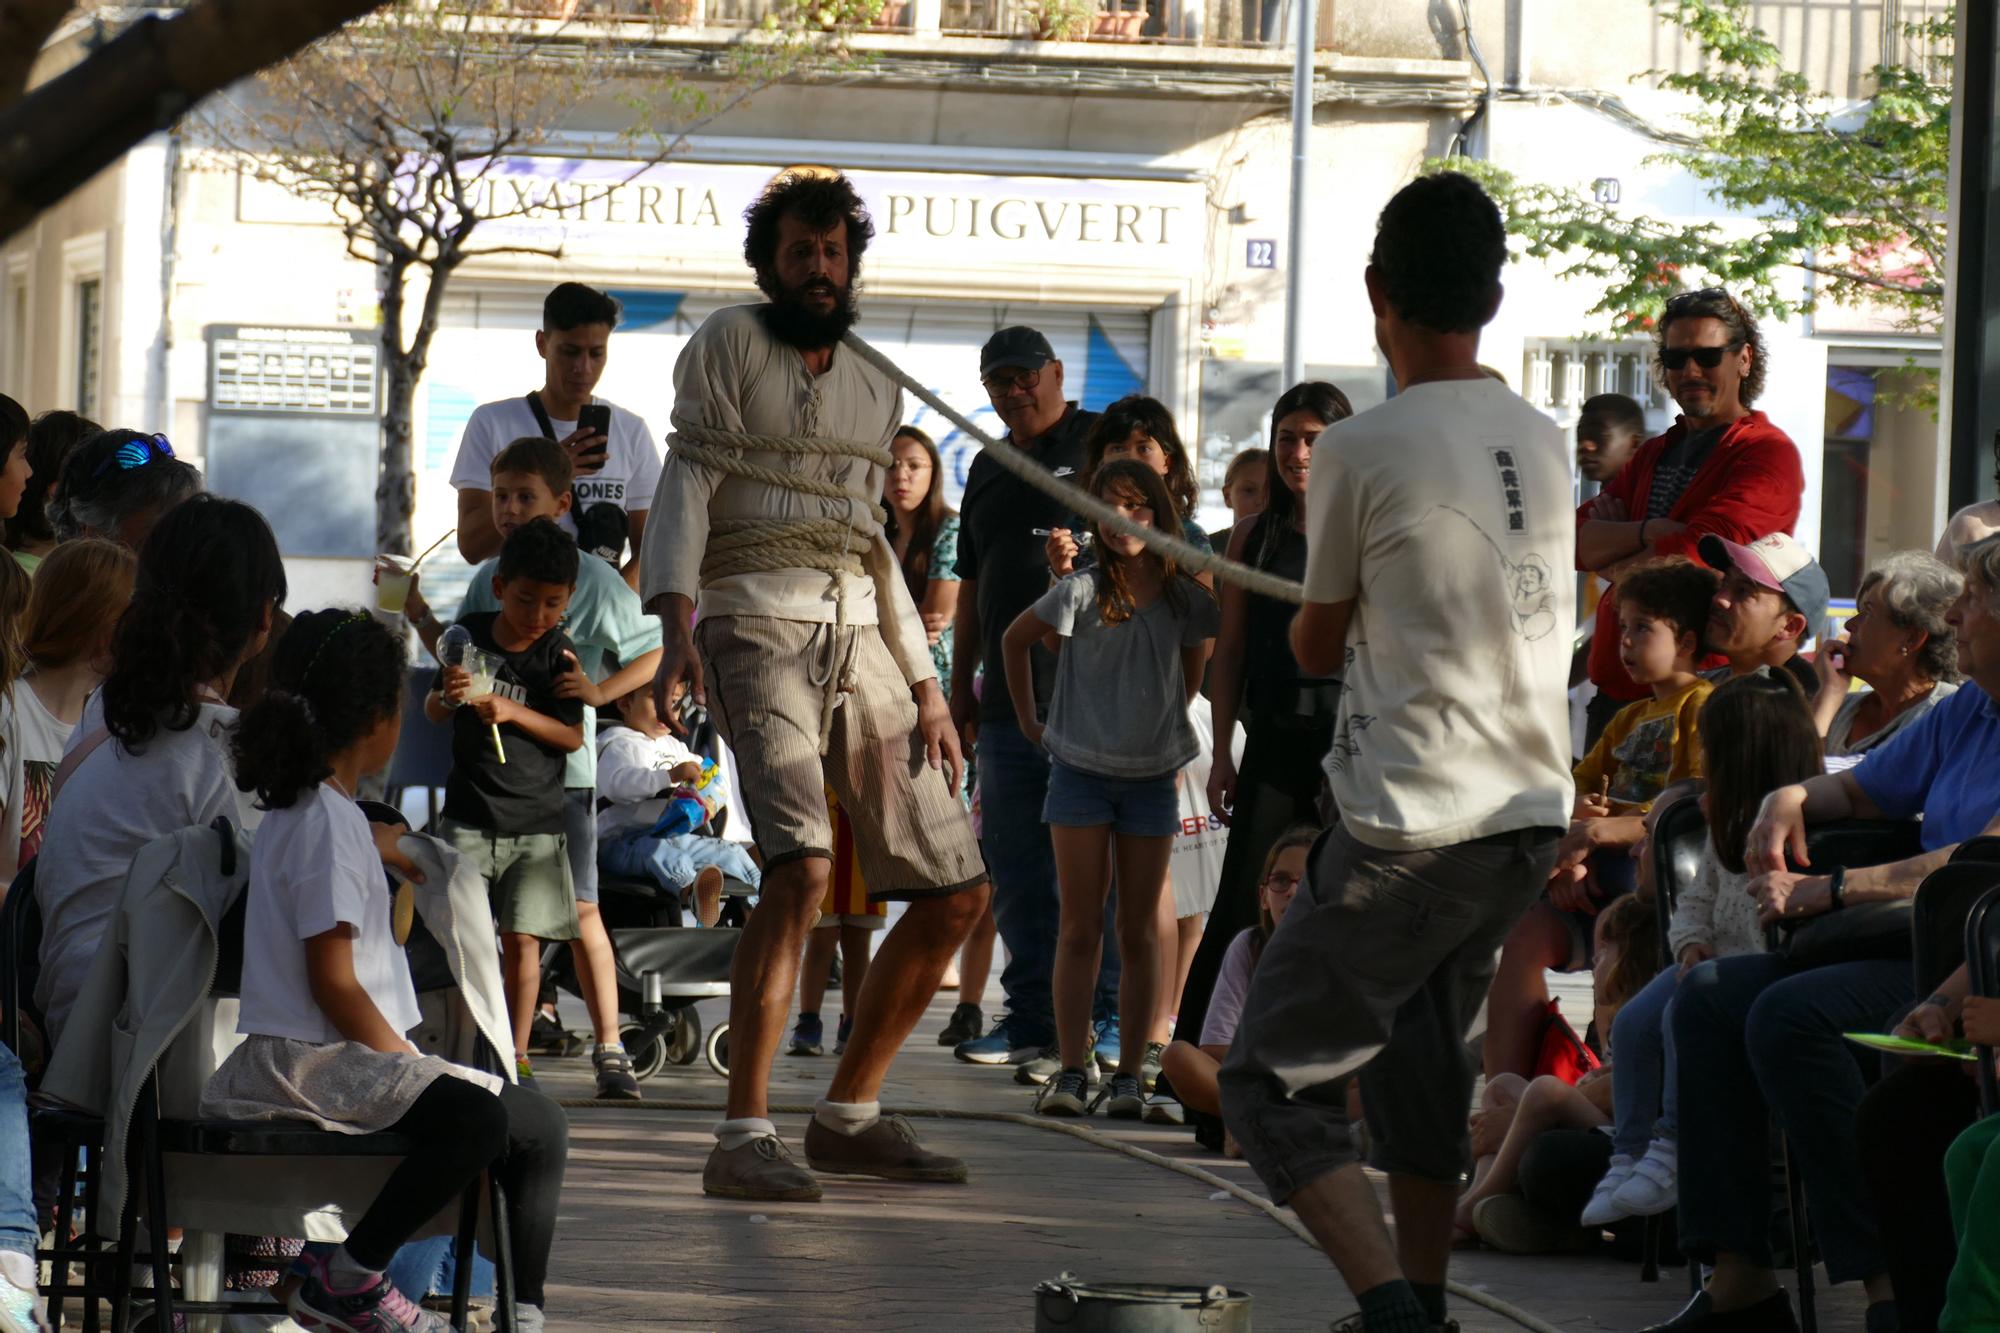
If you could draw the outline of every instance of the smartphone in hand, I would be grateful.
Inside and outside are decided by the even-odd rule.
[[[579,470],[594,470],[603,466],[607,456],[611,418],[609,404],[590,403],[583,406],[578,413],[578,429],[594,432],[598,438],[588,447],[577,452],[572,459]]]

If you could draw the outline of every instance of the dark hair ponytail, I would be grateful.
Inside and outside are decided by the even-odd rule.
[[[269,689],[243,716],[232,741],[238,785],[255,793],[266,809],[285,809],[331,773],[333,759],[399,710],[408,658],[404,642],[366,612],[330,608],[296,618],[279,643]]]
[[[144,744],[161,730],[177,731],[191,728],[199,714],[199,688],[237,668],[253,640],[288,592],[284,568],[272,530],[258,511],[247,504],[200,493],[178,503],[162,517],[140,550],[132,600],[119,622],[113,641],[114,668],[102,687],[104,721],[108,732],[130,750]]]

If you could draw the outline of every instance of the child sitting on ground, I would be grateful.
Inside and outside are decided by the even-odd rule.
[[[564,776],[566,756],[583,745],[583,701],[557,692],[559,683],[574,672],[574,647],[560,626],[577,582],[580,556],[572,540],[550,519],[538,518],[517,528],[504,542],[492,583],[500,610],[469,615],[459,622],[469,632],[472,646],[496,664],[490,692],[472,698],[473,674],[460,664],[442,668],[424,704],[433,722],[453,721],[453,760],[439,832],[487,879],[504,953],[504,975],[519,1074],[532,1078],[526,1050],[540,985],[541,943],[578,938],[577,913],[564,833]]]
[[[1611,1165],[1582,1214],[1585,1224],[1603,1226],[1626,1216],[1651,1216],[1675,1208],[1678,1199],[1675,1059],[1671,1039],[1671,1003],[1681,981],[1694,966],[1709,959],[1763,951],[1766,940],[1744,866],[1745,842],[1765,796],[1774,789],[1801,782],[1821,771],[1821,745],[1810,707],[1798,684],[1785,672],[1740,677],[1717,688],[1701,710],[1699,726],[1707,785],[1701,800],[1709,831],[1697,876],[1676,902],[1667,943],[1679,966],[1663,971],[1621,1011],[1611,1040],[1627,1076],[1618,1085]]]
[[[1595,747],[1575,766],[1576,798],[1573,823],[1561,843],[1545,897],[1526,912],[1505,942],[1489,996],[1489,1027],[1484,1053],[1485,1076],[1531,1073],[1550,1010],[1544,971],[1576,971],[1591,963],[1592,919],[1607,902],[1634,887],[1635,867],[1630,851],[1644,837],[1644,814],[1666,786],[1700,773],[1697,721],[1700,706],[1714,687],[1694,672],[1718,575],[1685,558],[1647,563],[1622,576],[1616,585],[1621,660],[1635,681],[1650,688],[1653,696],[1631,704],[1612,717]]]
[[[1542,1246],[1523,1238],[1530,1233],[1546,1234],[1546,1228],[1520,1225],[1517,1187],[1521,1162],[1536,1138],[1550,1129],[1597,1129],[1607,1124],[1618,1084],[1608,1063],[1589,1072],[1575,1086],[1551,1074],[1531,1081],[1507,1074],[1487,1084],[1473,1122],[1475,1167],[1472,1183],[1456,1207],[1454,1235],[1460,1243],[1476,1236],[1496,1248],[1512,1252],[1534,1252]],[[1657,918],[1652,903],[1628,894],[1607,907],[1594,922],[1593,994],[1599,1031],[1608,1030],[1655,973],[1659,956]],[[1630,1056],[1614,1044],[1611,1051],[1622,1067]]]
[[[757,889],[762,874],[742,844],[693,832],[661,831],[677,791],[701,782],[705,765],[657,715],[650,679],[614,700],[620,723],[605,727],[597,736],[597,785],[606,803],[597,816],[598,858],[603,870],[625,877],[648,880],[681,897],[702,927],[713,926],[718,921],[724,876],[733,877]],[[699,791],[717,814],[725,807],[726,793],[718,779]]]
[[[658,619],[645,614],[638,597],[612,563],[601,559],[580,561],[575,592],[568,605],[564,628],[575,648],[554,688],[558,698],[582,700],[584,745],[566,756],[563,778],[563,833],[576,904],[578,933],[571,950],[579,986],[594,1029],[593,1063],[598,1098],[638,1100],[642,1094],[620,1037],[614,954],[599,911],[595,748],[587,742],[596,732],[596,709],[651,681],[659,663],[661,637]],[[493,522],[502,539],[536,519],[559,520],[571,510],[573,466],[567,451],[549,439],[531,435],[513,441],[494,456],[490,467]],[[501,609],[494,590],[495,561],[486,561],[474,570],[456,619]],[[433,652],[441,628],[417,594],[414,582],[404,610]],[[609,658],[625,664],[606,674]]]
[[[1221,1116],[1217,1079],[1220,1063],[1228,1054],[1251,978],[1262,952],[1292,902],[1306,874],[1308,852],[1320,831],[1298,826],[1281,834],[1268,851],[1259,890],[1259,924],[1239,932],[1224,954],[1210,998],[1198,1045],[1181,1039],[1170,1042],[1162,1054],[1162,1068],[1184,1107],[1214,1117]]]
[[[386,766],[397,744],[406,656],[402,641],[363,611],[324,610],[298,617],[281,640],[268,693],[246,713],[232,741],[237,775],[267,811],[251,853],[238,1029],[246,1038],[214,1074],[202,1098],[202,1114],[229,1118],[305,1120],[342,1134],[395,1131],[420,1145],[393,1172],[341,1245],[310,1243],[294,1266],[288,1308],[301,1326],[392,1333],[449,1333],[447,1320],[415,1307],[383,1274],[397,1248],[490,1167],[506,1192],[513,1276],[523,1333],[541,1329],[544,1287],[566,1159],[566,1119],[553,1102],[487,1074],[418,1053],[406,1036],[422,1019],[383,878],[385,858],[411,878],[421,874],[401,853],[378,849],[378,837],[351,795],[363,774]]]

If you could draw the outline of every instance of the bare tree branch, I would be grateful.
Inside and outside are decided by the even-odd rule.
[[[378,7],[383,0],[205,0],[168,19],[148,14],[73,68],[15,101],[0,117],[0,241],[8,238],[40,212],[100,171],[149,134],[169,126],[198,101],[250,73],[289,56],[347,22]],[[11,0],[17,6],[42,0]]]

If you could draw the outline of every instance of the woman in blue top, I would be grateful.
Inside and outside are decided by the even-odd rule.
[[[1672,1017],[1681,1092],[1679,1198],[1682,1245],[1690,1255],[1716,1262],[1702,1305],[1657,1328],[1679,1330],[1786,1330],[1798,1327],[1771,1266],[1768,1119],[1782,1127],[1802,1172],[1814,1231],[1831,1282],[1862,1280],[1872,1307],[1893,1302],[1882,1230],[1869,1198],[1856,1146],[1855,1117],[1864,1092],[1864,1058],[1841,1033],[1880,1030],[1915,998],[1908,957],[1806,965],[1775,952],[1702,962],[1684,980]],[[1959,668],[1969,683],[1847,771],[1780,788],[1767,797],[1747,840],[1746,862],[1764,923],[1794,925],[1864,902],[1903,900],[1964,841],[1993,829],[2000,809],[2000,660],[2000,537],[1963,551],[1965,586],[1945,618],[1955,631]],[[1920,815],[1922,854],[1902,862],[1854,869],[1806,863],[1807,826],[1850,817],[1905,819]],[[1918,1007],[1917,1015],[1953,1016],[1953,998],[1942,994]],[[1787,869],[1787,852],[1805,871]]]

